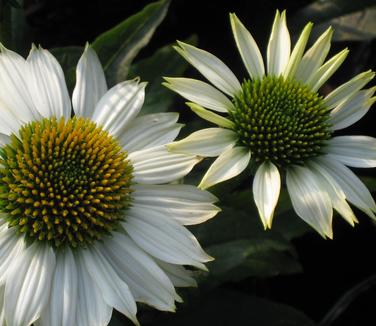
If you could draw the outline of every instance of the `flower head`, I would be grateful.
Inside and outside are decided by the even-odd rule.
[[[205,269],[204,263],[211,259],[184,225],[200,223],[214,216],[219,209],[213,204],[217,199],[209,193],[188,185],[170,183],[186,175],[201,158],[168,152],[165,145],[175,139],[181,127],[177,122],[178,115],[174,113],[149,114],[137,117],[143,104],[145,83],[141,83],[136,79],[123,82],[108,90],[103,71],[95,52],[87,46],[77,66],[77,80],[71,103],[60,64],[47,50],[33,47],[26,61],[17,54],[2,47],[0,55],[0,241],[0,324],[20,326],[29,325],[37,321],[41,325],[108,325],[113,308],[121,312],[138,325],[136,301],[143,302],[161,310],[174,311],[176,301],[181,301],[174,286],[195,286],[195,281],[182,265],[189,265]]]
[[[231,71],[220,59],[205,51],[181,42],[176,50],[216,87],[196,79],[180,78],[166,78],[165,85],[190,101],[188,105],[196,114],[219,127],[199,130],[184,139],[171,144],[169,148],[172,152],[201,155],[208,157],[218,157],[205,174],[199,187],[205,189],[239,174],[251,164],[257,167],[253,182],[254,199],[265,228],[271,228],[274,211],[278,201],[281,185],[281,179],[285,177],[288,191],[294,208],[298,215],[325,237],[332,237],[332,216],[334,207],[352,226],[357,220],[347,202],[351,203],[373,218],[376,206],[368,190],[347,166],[358,167],[376,167],[376,139],[365,136],[334,136],[335,131],[349,126],[365,115],[375,100],[373,96],[375,88],[361,89],[375,76],[373,71],[361,73],[324,96],[318,91],[341,65],[348,53],[347,48],[326,61],[330,47],[332,28],[325,31],[307,51],[306,47],[313,24],[308,22],[291,52],[289,32],[286,23],[286,15],[277,11],[269,40],[265,64],[256,42],[235,14],[230,14],[231,25],[236,44],[249,75],[241,84]]]

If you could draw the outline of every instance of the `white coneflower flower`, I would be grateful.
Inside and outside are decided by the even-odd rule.
[[[0,57],[0,325],[23,326],[33,324],[55,326],[59,325],[96,326],[108,325],[114,307],[138,325],[136,301],[142,302],[161,310],[174,311],[176,302],[181,300],[173,286],[192,286],[196,283],[182,264],[205,269],[204,263],[211,259],[184,225],[200,223],[214,216],[219,209],[213,204],[217,199],[209,193],[188,185],[166,184],[185,176],[199,160],[196,156],[169,153],[164,145],[175,139],[181,127],[177,122],[178,114],[166,113],[137,116],[143,104],[145,83],[140,83],[136,80],[125,81],[108,90],[102,68],[94,51],[87,46],[77,66],[77,80],[72,99],[74,117],[61,66],[48,51],[33,47],[27,60],[2,46]]]
[[[375,88],[361,90],[375,75],[370,71],[359,74],[324,97],[318,91],[340,66],[349,52],[345,49],[325,62],[330,46],[332,31],[330,27],[305,53],[305,49],[313,23],[307,24],[290,53],[290,38],[286,23],[285,11],[281,14],[277,11],[268,44],[266,66],[252,36],[235,15],[230,13],[231,25],[236,44],[249,75],[242,84],[222,61],[208,52],[180,42],[177,51],[209,80],[215,87],[201,81],[187,78],[166,78],[166,86],[194,103],[187,103],[196,114],[220,127],[201,130],[169,146],[172,151],[217,158],[204,176],[199,187],[204,189],[240,174],[250,163],[257,167],[253,183],[253,196],[265,228],[270,228],[281,187],[281,175],[286,178],[287,187],[294,208],[299,216],[324,236],[332,238],[332,216],[334,207],[352,226],[357,220],[347,202],[351,203],[373,218],[376,207],[374,200],[364,185],[348,167],[376,167],[376,139],[366,136],[332,136],[335,131],[349,126],[359,120],[376,100],[373,96]]]

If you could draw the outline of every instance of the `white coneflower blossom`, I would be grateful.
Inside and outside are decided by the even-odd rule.
[[[39,325],[54,326],[100,326],[108,324],[114,307],[138,325],[136,301],[145,303],[160,310],[175,311],[175,301],[181,301],[174,286],[195,286],[195,281],[183,264],[205,269],[204,263],[212,259],[203,250],[196,239],[183,225],[200,223],[211,218],[218,212],[213,195],[189,185],[169,184],[186,175],[200,159],[194,155],[190,156],[168,152],[165,145],[175,139],[181,127],[176,113],[157,113],[137,117],[143,104],[145,83],[134,80],[124,81],[108,90],[103,70],[94,51],[87,46],[78,64],[75,87],[71,104],[61,67],[57,61],[47,50],[32,48],[27,60],[2,46],[0,56],[0,312],[0,325],[15,326]]]
[[[257,168],[253,181],[253,196],[265,229],[271,227],[274,212],[280,193],[281,179],[285,179],[293,207],[298,215],[325,237],[332,238],[332,224],[333,208],[352,225],[357,221],[348,201],[373,218],[376,207],[374,200],[365,186],[347,166],[361,168],[376,167],[376,138],[365,136],[334,136],[335,131],[350,126],[364,116],[375,101],[374,92],[376,88],[362,89],[375,75],[372,71],[361,73],[323,97],[318,91],[341,65],[348,53],[347,48],[325,61],[331,44],[332,28],[327,29],[306,52],[305,49],[313,23],[306,25],[292,51],[290,51],[290,38],[286,23],[285,11],[280,14],[277,10],[268,45],[265,65],[254,38],[234,14],[230,14],[231,25],[236,44],[249,76],[241,83],[226,65],[214,55],[190,45],[180,42],[176,50],[216,87],[199,80],[184,78],[167,78],[165,85],[190,101],[188,105],[196,114],[218,126],[195,132],[186,138],[169,146],[170,151],[217,158],[205,174],[199,186],[204,189],[236,176],[251,164]]]

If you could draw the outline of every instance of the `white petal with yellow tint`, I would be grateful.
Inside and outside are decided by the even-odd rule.
[[[256,79],[261,79],[265,75],[265,71],[263,59],[259,49],[254,39],[251,34],[240,21],[235,14],[230,14],[230,18],[232,30],[236,43],[238,49],[244,64],[251,78]]]
[[[286,68],[290,57],[291,46],[291,42],[289,32],[286,23],[286,13],[284,10],[281,15],[277,10],[275,17],[272,28],[267,49],[267,59],[268,75],[281,75]]]
[[[233,97],[237,92],[241,90],[241,86],[239,82],[235,76],[229,68],[219,59],[215,56],[208,52],[188,44],[182,42],[178,42],[180,47],[175,47],[176,50],[216,87],[228,95]]]
[[[250,151],[244,147],[230,147],[223,152],[214,162],[207,171],[198,187],[202,189],[208,188],[216,184],[234,177],[238,175],[248,166],[251,156]]]
[[[281,179],[280,174],[277,167],[271,162],[268,161],[261,164],[258,168],[255,175],[253,182],[253,194],[254,198],[257,208],[265,229],[267,228],[271,228],[275,208],[279,197],[281,185]]]

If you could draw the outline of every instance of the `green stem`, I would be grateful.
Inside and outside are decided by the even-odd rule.
[[[324,317],[318,326],[330,326],[350,305],[359,296],[370,288],[376,285],[376,273],[365,280],[359,283],[348,291],[341,297]]]

